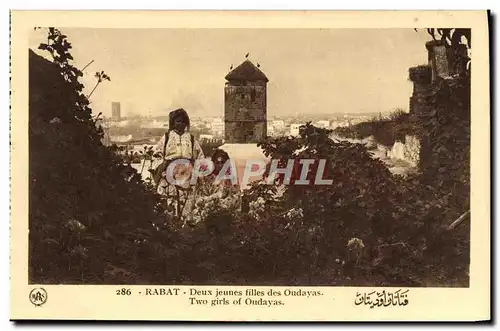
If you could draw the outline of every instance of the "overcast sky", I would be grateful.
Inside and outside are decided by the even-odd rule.
[[[297,113],[384,112],[396,108],[407,108],[413,85],[407,80],[409,67],[427,63],[427,54],[424,43],[431,38],[423,31],[416,32],[412,29],[192,29],[115,29],[61,28],[62,33],[66,34],[73,47],[71,51],[76,66],[81,69],[90,61],[95,60],[86,70],[83,82],[88,93],[95,83],[94,72],[104,70],[111,78],[111,82],[104,82],[91,97],[92,108],[95,113],[102,111],[105,116],[111,115],[111,101],[120,101],[123,114],[162,115],[177,107],[184,107],[192,116],[223,115],[224,79],[231,65],[236,66],[245,60],[245,53],[250,52],[249,60],[260,65],[260,69],[268,76],[268,116],[293,114]],[[30,38],[30,47],[36,49],[39,43],[46,40],[46,30],[36,30]]]

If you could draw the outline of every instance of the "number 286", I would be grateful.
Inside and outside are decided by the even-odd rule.
[[[121,289],[116,290],[116,295],[131,295],[131,291],[132,290],[123,288]]]

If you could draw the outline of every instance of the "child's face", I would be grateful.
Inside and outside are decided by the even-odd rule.
[[[223,167],[226,161],[224,157],[218,156],[213,160],[214,166],[214,173],[217,174],[218,174]]]
[[[184,132],[187,125],[183,117],[178,116],[178,117],[174,119],[174,130],[178,131],[179,132]]]

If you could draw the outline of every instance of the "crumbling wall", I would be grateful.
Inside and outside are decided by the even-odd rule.
[[[429,90],[430,85],[432,80],[432,71],[431,66],[427,65],[421,65],[409,69],[409,78],[413,83],[413,93],[410,99],[410,114],[418,114],[422,113],[424,100]]]
[[[388,153],[388,157],[392,159],[396,159],[403,160],[404,158],[404,148],[405,150],[404,144],[400,141],[396,141],[391,149]]]
[[[446,47],[443,45],[435,45],[432,50],[433,54],[432,64],[433,72],[433,82],[438,77],[443,77],[449,75],[449,66],[447,56]]]
[[[465,45],[454,47],[446,47],[443,41],[434,40],[426,43],[426,48],[428,51],[428,63],[424,65],[409,68],[409,80],[413,82],[414,86],[412,95],[409,102],[410,113],[419,115],[425,112],[425,100],[432,91],[431,87],[440,79],[445,78],[463,71],[466,65],[467,51]]]
[[[416,136],[412,136],[408,135],[405,138],[405,160],[417,166],[419,162],[420,150],[421,146],[420,141]]]
[[[393,159],[406,161],[410,163],[414,166],[417,166],[419,163],[420,150],[421,146],[420,141],[416,136],[406,135],[404,142],[396,141],[391,149],[387,153],[387,157]]]

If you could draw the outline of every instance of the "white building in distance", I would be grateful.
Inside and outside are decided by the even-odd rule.
[[[285,126],[285,122],[282,120],[275,120],[273,121],[272,121],[270,126],[274,127],[276,131],[284,130]]]
[[[140,126],[142,128],[167,128],[168,126],[168,122],[160,121],[155,119],[155,120],[143,122]]]
[[[290,126],[290,135],[293,136],[298,136],[299,134],[300,125],[301,126],[304,124],[292,123]]]
[[[316,127],[327,129],[330,127],[330,121],[326,120],[321,120],[316,122]]]
[[[345,127],[349,126],[349,121],[345,120],[346,121],[340,120],[336,120],[338,121],[332,121],[331,125],[331,129],[334,129],[338,127]]]
[[[118,122],[114,122],[110,123],[110,126],[119,127],[125,127],[129,126],[130,123],[129,120],[122,120]]]
[[[270,125],[272,126],[268,126],[267,128],[267,132],[268,136],[275,136],[277,133],[277,131],[274,126]]]
[[[128,135],[112,135],[111,134],[110,139],[112,143],[116,143],[120,144],[121,143],[126,143],[132,140],[132,135],[130,134]]]

